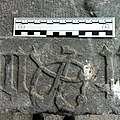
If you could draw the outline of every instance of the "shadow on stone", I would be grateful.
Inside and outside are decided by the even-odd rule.
[[[33,116],[32,120],[44,120],[44,118],[42,114],[40,113],[35,113],[37,114],[33,114]]]

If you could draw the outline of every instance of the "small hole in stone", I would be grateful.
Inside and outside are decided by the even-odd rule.
[[[65,116],[63,120],[75,120],[75,117],[73,116]]]
[[[89,67],[86,67],[87,70]]]
[[[97,78],[96,74],[95,76],[94,74],[94,78]]]
[[[91,70],[88,72],[91,73]]]
[[[35,113],[37,114],[33,114],[33,116],[32,120],[44,120],[44,118],[42,114],[40,113]]]

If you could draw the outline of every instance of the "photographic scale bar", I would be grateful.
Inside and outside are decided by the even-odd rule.
[[[107,18],[14,18],[14,29],[13,36],[17,36],[34,37],[115,37],[115,18],[113,17],[109,17]]]

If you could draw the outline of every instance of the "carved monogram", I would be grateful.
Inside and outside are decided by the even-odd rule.
[[[55,99],[56,105],[58,108],[59,110],[60,108],[58,101],[60,101],[61,99],[61,101],[64,105],[66,108],[67,109],[72,109],[75,107],[69,104],[71,103],[69,103],[63,98],[62,93],[63,92],[62,85],[67,82],[68,83],[77,83],[81,82],[80,76],[81,78],[80,73],[82,76],[83,70],[83,65],[82,63],[75,60],[75,57],[80,54],[75,51],[74,49],[70,49],[68,46],[64,46],[63,48],[62,46],[62,51],[60,56],[57,56],[56,60],[48,64],[49,65],[59,63],[59,68],[57,72],[54,72],[48,69],[47,70],[47,66],[48,65],[44,66],[40,59],[39,55],[35,49],[34,47],[34,49],[30,55],[31,59],[38,65],[38,68],[35,74],[34,75],[34,79],[32,80],[31,93],[33,95],[42,100],[43,99],[47,99],[52,100],[52,98]],[[54,82],[53,85],[50,90],[48,94],[46,95],[48,96],[41,96],[37,93],[36,86],[38,81],[37,81],[41,72],[43,72],[50,76],[54,78]],[[68,77],[68,71],[70,64],[74,64],[75,66],[79,67],[78,76],[76,78],[72,78]],[[79,92],[78,96],[80,94]]]
[[[40,54],[39,53],[33,45],[32,50],[32,52],[28,55],[30,56],[23,54],[24,55],[18,54],[1,54],[1,67],[1,82],[1,87],[0,85],[1,90],[7,94],[11,95],[19,93],[26,92],[31,95],[31,100],[36,99],[36,104],[40,106],[42,102],[42,104],[47,104],[46,107],[49,104],[48,101],[50,102],[54,101],[56,107],[60,110],[64,110],[72,112],[80,105],[80,104],[82,100],[82,104],[87,102],[87,94],[86,90],[90,85],[90,83],[94,84],[101,92],[105,92],[105,96],[107,100],[111,94],[111,90],[115,96],[119,98],[120,93],[119,86],[119,79],[115,79],[114,66],[114,60],[115,56],[119,57],[120,56],[119,51],[119,49],[117,53],[110,52],[112,51],[105,45],[104,44],[103,49],[100,53],[101,56],[104,57],[105,63],[105,85],[101,84],[97,84],[93,82],[96,81],[97,77],[97,73],[94,67],[90,63],[86,64],[81,60],[81,61],[76,60],[76,57],[81,56],[83,56],[75,50],[71,48],[68,46],[61,46],[61,54],[56,56],[56,58],[52,61],[48,63],[44,64],[41,60]],[[37,90],[37,86],[39,81],[40,81],[40,77],[43,73],[50,77],[54,79],[53,83],[50,85],[50,89],[45,94],[41,95]],[[33,74],[33,76],[31,80],[30,88],[28,88],[27,84],[27,80],[26,76],[27,72],[27,59],[30,59],[37,67],[36,71]],[[66,93],[64,89],[67,85],[72,86],[77,85],[79,90],[75,93],[74,98],[74,104],[65,98]],[[77,74],[73,77],[70,77],[69,74],[70,72],[72,74],[70,69],[71,65],[75,67],[76,69],[75,74]],[[59,66],[57,71],[55,72],[49,69],[49,65],[50,66],[54,64],[58,64]],[[74,90],[73,93],[74,95]]]
[[[40,59],[38,52],[36,51],[34,47],[32,48],[34,48],[31,54],[30,55],[31,59],[37,64],[38,68],[34,75],[34,77],[32,81],[31,90],[31,95],[32,95],[38,99],[39,98],[40,103],[39,101],[38,105],[44,100],[50,100],[48,101],[54,100],[56,106],[59,110],[74,111],[79,105],[80,101],[85,102],[87,101],[86,93],[86,89],[89,85],[89,81],[94,79],[95,81],[96,77],[96,73],[95,70],[90,64],[84,65],[83,62],[80,62],[76,60],[77,55],[78,56],[83,56],[75,50],[70,48],[69,46],[62,46],[61,49],[61,55],[56,57],[56,59],[47,65],[48,64],[44,65],[43,64]],[[37,93],[37,85],[40,74],[43,72],[52,77],[53,79],[54,77],[54,82],[49,92],[46,96],[42,96]],[[66,84],[70,84],[68,83],[75,84],[79,84],[79,92],[76,96],[75,99],[75,103],[74,105],[69,102],[64,97],[64,88]],[[78,76],[73,77],[69,77],[68,74],[70,66],[71,65],[73,65],[77,67],[78,68],[77,75]],[[52,64],[56,64],[59,63],[59,68],[57,72],[54,72],[48,69],[47,67]],[[78,83],[82,83],[80,84]]]

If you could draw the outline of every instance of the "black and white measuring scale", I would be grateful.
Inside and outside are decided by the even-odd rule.
[[[36,37],[115,37],[115,18],[113,17],[99,17],[101,18],[95,17],[96,18],[91,17],[93,18],[14,18],[14,27],[13,36],[17,36]]]

